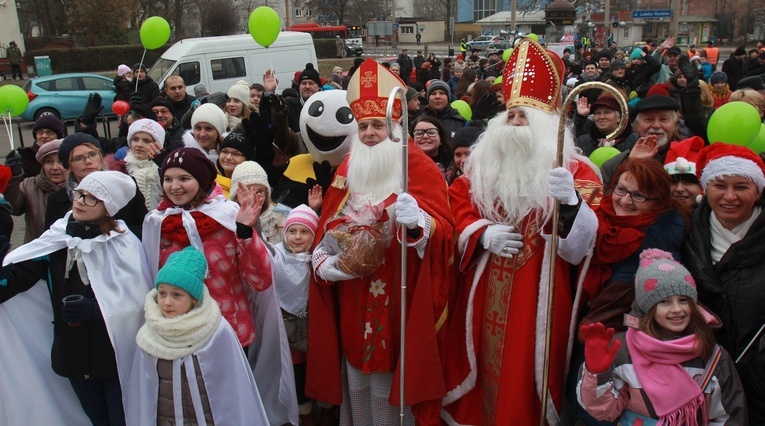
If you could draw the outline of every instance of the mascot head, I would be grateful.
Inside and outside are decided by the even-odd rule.
[[[338,90],[316,92],[306,101],[302,109],[300,117],[300,128],[303,140],[314,161],[319,162],[328,161],[331,166],[335,167],[340,165],[345,155],[350,151],[352,138],[357,132],[358,126],[346,99],[346,91]]]

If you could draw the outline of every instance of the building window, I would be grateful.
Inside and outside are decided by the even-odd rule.
[[[622,37],[624,38],[628,38],[629,36],[629,28],[628,26],[624,26],[623,28]]]
[[[401,33],[404,34],[413,34],[414,32],[414,27],[408,26],[402,26],[401,29]]]
[[[496,0],[474,0],[474,21],[480,20],[497,12],[496,7]]]
[[[305,16],[307,18],[309,18],[311,16],[311,12],[310,9],[306,9]]]
[[[302,17],[302,9],[298,8],[296,8],[295,11],[295,17]]]

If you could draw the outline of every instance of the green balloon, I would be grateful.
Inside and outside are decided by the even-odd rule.
[[[248,25],[249,31],[254,40],[260,45],[264,47],[269,47],[277,38],[281,29],[281,21],[275,10],[266,6],[260,6],[252,12],[248,20]]]
[[[472,117],[472,111],[468,103],[462,100],[456,100],[451,103],[451,107],[457,110],[462,117],[469,121]]]
[[[503,76],[501,75],[495,79],[493,83],[494,84],[502,84]]]
[[[169,23],[164,18],[157,16],[152,16],[145,21],[141,26],[140,31],[140,38],[143,46],[149,50],[157,49],[167,43],[170,38],[171,30]]]
[[[28,95],[21,87],[13,85],[6,85],[1,87],[0,88],[0,114],[5,115],[9,113],[13,116],[19,116],[25,111],[29,103],[29,99]]]
[[[539,42],[539,40],[538,36],[534,33],[530,33],[526,36],[529,38],[535,41],[535,42]]]
[[[509,48],[509,49],[504,50],[502,57],[503,61],[507,62],[512,54],[514,50],[513,48]]]
[[[753,150],[757,154],[761,154],[759,153],[765,152],[765,124],[762,124],[759,131],[757,135],[752,142],[751,142],[746,146]]]
[[[589,158],[596,166],[600,168],[604,163],[613,157],[619,154],[620,152],[617,148],[613,147],[604,146],[596,149],[590,154]]]
[[[713,113],[708,122],[708,139],[711,143],[722,142],[742,146],[746,146],[750,144],[761,130],[761,119],[759,113],[756,108],[748,103],[739,101],[734,101],[723,105]]]

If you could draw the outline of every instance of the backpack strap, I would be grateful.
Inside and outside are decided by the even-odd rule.
[[[720,360],[722,353],[720,346],[716,344],[714,347],[712,354],[706,364],[705,369],[702,375],[698,381],[699,385],[703,392],[707,387]]]

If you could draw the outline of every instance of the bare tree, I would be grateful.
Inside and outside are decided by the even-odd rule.
[[[80,0],[72,2],[68,2],[65,6],[65,12],[70,28],[70,34],[77,36],[78,42],[87,45],[118,44],[126,42],[128,26],[131,22],[130,13],[135,10],[135,0]]]
[[[42,36],[55,36],[65,34],[68,30],[66,19],[61,19],[64,15],[64,4],[63,0],[25,0],[18,3],[18,12],[22,33],[28,36],[32,36],[32,29],[36,26]]]
[[[200,15],[202,18],[202,36],[215,36],[235,34],[240,20],[239,9],[229,0],[200,0],[198,3]]]

